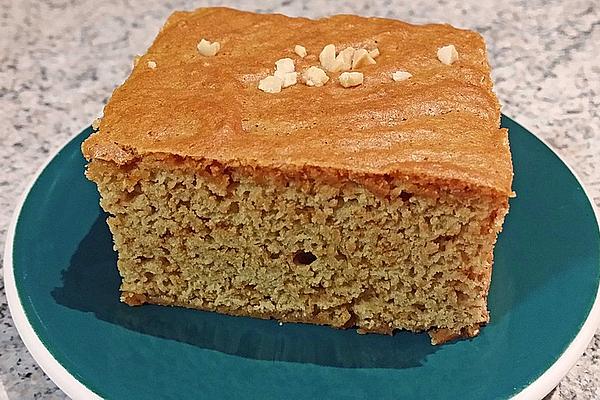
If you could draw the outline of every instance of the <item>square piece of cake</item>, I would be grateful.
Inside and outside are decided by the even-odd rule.
[[[88,178],[97,183],[117,252],[123,302],[132,305],[147,303],[180,306],[246,316],[356,328],[363,332],[391,333],[397,329],[430,332],[433,343],[477,334],[480,325],[488,322],[487,297],[492,270],[494,245],[508,208],[513,173],[506,129],[500,129],[499,105],[492,88],[484,41],[479,34],[445,25],[416,26],[394,20],[343,15],[317,20],[251,13],[222,8],[208,8],[172,14],[146,54],[138,58],[128,80],[112,94],[97,131],[83,143]]]

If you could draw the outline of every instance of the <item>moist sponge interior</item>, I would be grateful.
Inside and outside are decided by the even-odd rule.
[[[98,184],[102,208],[110,214],[108,221],[117,251],[123,301],[132,305],[147,303],[182,306],[231,314],[356,328],[365,332],[390,333],[397,329],[439,331],[458,335],[488,321],[487,296],[491,272],[493,247],[507,207],[506,200],[474,193],[468,194],[442,190],[433,191],[410,183],[406,180],[383,177],[331,176],[325,173],[296,175],[209,164],[193,164],[177,161],[147,159],[125,167],[103,161],[93,161],[88,167],[87,176]]]

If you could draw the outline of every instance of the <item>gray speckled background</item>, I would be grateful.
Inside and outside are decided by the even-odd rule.
[[[160,4],[138,0],[109,1],[99,4],[93,0],[72,1],[62,0],[22,1],[0,0],[0,193],[0,243],[3,247],[8,223],[18,197],[34,173],[50,153],[101,114],[103,105],[115,86],[121,83],[129,73],[133,56],[144,52],[169,13],[176,9],[188,9],[221,2],[205,1],[166,1]],[[479,31],[487,39],[497,94],[504,107],[502,111],[546,139],[571,164],[587,185],[596,204],[600,205],[600,4],[597,0],[534,1],[508,0],[501,3],[492,0],[440,1],[354,1],[334,2],[301,0],[239,1],[224,2],[239,8],[315,17],[342,12],[391,17],[413,22],[445,22]],[[56,399],[65,397],[41,371],[24,347],[11,321],[2,285],[0,289],[0,385],[0,399]],[[548,399],[600,399],[600,334],[596,336],[582,358]]]

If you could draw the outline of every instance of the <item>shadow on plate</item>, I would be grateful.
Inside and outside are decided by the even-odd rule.
[[[112,238],[105,222],[106,214],[100,214],[72,257],[70,265],[62,272],[62,287],[55,288],[51,295],[60,305],[84,312],[91,312],[99,319],[145,335],[150,335],[232,355],[260,360],[308,363],[326,366],[349,368],[413,368],[422,365],[426,357],[439,349],[430,344],[428,335],[399,332],[393,336],[373,335],[358,335],[355,330],[338,330],[327,327],[302,324],[285,324],[281,326],[275,321],[230,316],[176,307],[165,307],[150,305],[130,307],[119,301],[119,290],[120,279],[116,267],[116,254],[112,249]]]

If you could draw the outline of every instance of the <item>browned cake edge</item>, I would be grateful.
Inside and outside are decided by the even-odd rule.
[[[205,8],[189,12],[177,12],[172,15],[123,85],[116,89],[105,109],[99,131],[88,138],[81,149],[87,159],[103,159],[124,164],[146,154],[161,152],[193,157],[209,157],[226,162],[277,168],[291,164],[346,169],[364,173],[392,173],[399,171],[413,176],[426,175],[472,182],[510,193],[512,173],[506,130],[499,129],[500,108],[492,87],[484,40],[478,33],[445,25],[413,25],[389,19],[342,15],[317,20],[251,13],[224,8]],[[337,83],[337,73],[330,74],[330,81],[323,87],[315,88],[299,83],[277,94],[262,93],[258,88],[259,80],[272,72],[274,61],[284,57],[292,57],[300,73],[310,66],[319,66],[318,53],[329,43],[336,44],[339,50],[346,45],[377,47],[382,53],[375,64],[362,69],[366,80],[360,87],[345,89]],[[195,46],[201,37],[225,40],[222,51],[214,57],[201,57]],[[435,57],[439,46],[455,44],[461,56],[453,65],[444,65]],[[407,82],[394,82],[390,75],[399,68],[415,75]],[[306,45],[311,54],[301,59],[291,50],[297,42]],[[158,61],[158,68],[150,69],[146,63]]]

